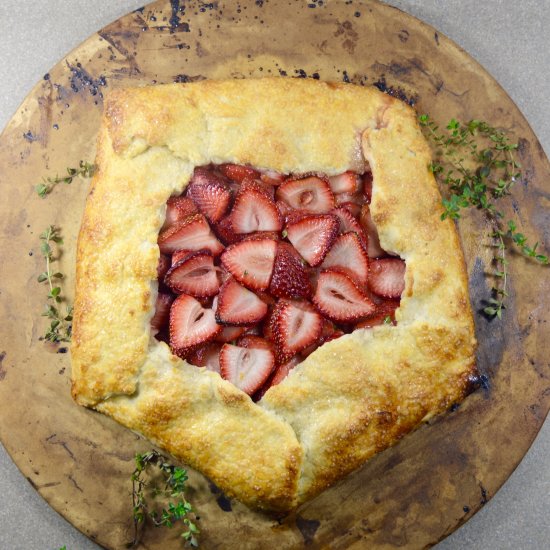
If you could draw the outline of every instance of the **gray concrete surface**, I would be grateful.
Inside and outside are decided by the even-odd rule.
[[[397,0],[387,2],[426,21],[454,40],[475,58],[499,81],[526,116],[546,151],[550,152],[550,38],[546,30],[550,28],[550,2],[546,0],[483,0]],[[62,57],[97,29],[142,4],[142,0],[0,0],[0,18],[2,32],[0,38],[0,128],[4,126],[34,84]],[[534,444],[510,479],[490,502],[464,526],[437,546],[438,550],[464,549],[543,550],[550,548],[550,423],[548,419]],[[91,550],[99,547],[80,534],[45,503],[24,479],[0,444],[0,550],[56,550],[65,545],[68,550]]]

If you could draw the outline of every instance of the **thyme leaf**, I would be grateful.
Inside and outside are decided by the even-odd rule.
[[[49,225],[44,232],[40,234],[41,246],[40,248],[46,264],[45,271],[38,275],[37,280],[40,283],[47,283],[49,290],[47,296],[48,301],[42,314],[50,320],[50,325],[45,334],[44,339],[51,342],[67,342],[71,340],[72,320],[72,307],[66,301],[62,294],[58,281],[63,278],[63,274],[52,269],[52,264],[58,259],[59,251],[59,247],[63,242],[59,228],[52,225]],[[65,309],[64,313],[61,310],[63,305]]]
[[[433,173],[437,180],[448,188],[449,192],[442,202],[444,209],[442,220],[449,218],[455,220],[460,218],[462,210],[473,207],[482,211],[487,217],[493,227],[491,235],[496,251],[493,262],[495,268],[493,275],[498,282],[491,289],[492,295],[483,311],[487,316],[501,318],[507,292],[508,272],[506,254],[506,249],[510,244],[518,249],[521,254],[541,264],[549,264],[548,256],[537,251],[538,242],[531,246],[524,235],[517,231],[516,223],[512,220],[504,221],[504,214],[495,206],[495,202],[509,195],[515,183],[521,180],[521,167],[514,156],[519,145],[511,142],[505,133],[480,120],[471,120],[467,123],[462,123],[452,118],[443,130],[426,113],[419,117],[420,125],[425,135],[436,148],[435,161],[429,164],[428,169]]]
[[[36,192],[41,198],[45,198],[53,189],[59,183],[71,184],[75,177],[79,177],[88,178],[92,176],[95,170],[95,165],[81,160],[77,168],[72,168],[70,167],[66,169],[68,175],[64,176],[57,175],[54,177],[49,177],[43,178],[41,183],[37,184],[35,187]]]
[[[200,532],[196,524],[193,520],[197,519],[194,509],[185,497],[186,485],[188,478],[186,470],[171,464],[166,457],[155,451],[135,455],[135,469],[132,474],[132,494],[134,529],[134,540],[129,544],[130,548],[138,544],[143,526],[148,519],[157,527],[164,526],[172,528],[176,522],[180,521],[184,526],[181,536],[186,543],[193,547],[198,547],[198,536]],[[161,475],[163,481],[160,487],[151,483],[150,467],[155,467]],[[151,499],[161,497],[165,502],[164,506],[151,507],[147,492]]]

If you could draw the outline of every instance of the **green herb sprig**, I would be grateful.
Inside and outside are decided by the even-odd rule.
[[[95,165],[81,160],[77,168],[67,168],[67,176],[61,176],[57,175],[54,177],[49,177],[43,178],[42,182],[34,187],[37,193],[41,198],[45,198],[53,189],[59,183],[71,184],[75,177],[79,177],[90,178],[94,173],[95,169]]]
[[[47,283],[49,287],[49,291],[47,296],[48,302],[42,315],[45,316],[51,320],[49,328],[45,334],[44,339],[51,342],[65,342],[70,341],[72,325],[72,307],[66,303],[61,294],[61,288],[58,284],[59,280],[63,279],[63,274],[52,269],[52,265],[59,257],[59,247],[63,242],[59,228],[51,225],[40,235],[41,245],[40,249],[42,255],[45,259],[46,267],[45,271],[40,274],[37,279],[39,283]],[[65,302],[66,313],[61,313],[62,302]],[[54,254],[53,245],[57,245],[57,255]]]
[[[531,246],[524,235],[518,232],[514,220],[504,221],[504,215],[495,205],[495,201],[511,194],[511,190],[515,183],[521,180],[521,165],[514,159],[518,144],[510,142],[505,133],[482,121],[472,120],[465,124],[459,122],[453,118],[443,131],[427,114],[419,116],[420,124],[429,140],[436,146],[436,160],[429,165],[429,169],[437,179],[448,187],[450,193],[443,201],[444,211],[441,218],[459,219],[461,210],[472,207],[482,210],[487,216],[495,229],[491,234],[496,250],[494,258],[495,269],[493,273],[498,282],[492,289],[492,295],[483,311],[488,316],[501,318],[507,291],[508,273],[506,253],[507,245],[512,244],[524,255],[542,264],[549,264],[548,256],[537,252],[538,242]]]
[[[185,497],[186,483],[188,477],[185,469],[172,465],[166,457],[154,450],[143,454],[135,454],[135,469],[131,476],[132,482],[132,491],[134,530],[134,539],[129,546],[135,546],[139,540],[141,529],[147,518],[157,527],[164,526],[172,528],[175,522],[182,521],[184,528],[181,536],[191,547],[198,547],[198,541],[197,537],[200,532],[196,524],[191,518],[196,518],[195,512],[192,506]],[[146,480],[146,473],[151,466],[156,467],[163,479],[163,488],[155,486],[150,489],[150,482]],[[146,491],[149,487],[153,499],[160,497],[164,499],[166,507],[156,508],[151,508],[146,496]]]

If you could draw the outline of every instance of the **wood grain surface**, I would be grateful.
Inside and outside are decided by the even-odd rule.
[[[129,480],[135,452],[149,449],[151,444],[103,416],[76,406],[70,398],[70,362],[65,346],[49,347],[40,340],[47,323],[41,316],[46,290],[35,282],[43,268],[37,236],[52,222],[61,227],[65,241],[59,264],[61,272],[70,274],[63,286],[71,300],[75,243],[87,189],[86,181],[64,186],[42,201],[31,184],[83,159],[92,160],[104,89],[121,86],[190,81],[207,78],[242,78],[268,76],[320,78],[377,86],[402,97],[437,120],[481,118],[505,129],[520,145],[518,154],[526,178],[515,187],[513,200],[504,209],[511,216],[521,203],[519,226],[527,236],[548,239],[550,190],[548,186],[549,163],[529,126],[500,86],[460,48],[430,27],[390,7],[371,1],[355,4],[344,1],[291,3],[280,0],[247,3],[158,1],[107,26],[67,56],[37,84],[0,137],[0,170],[2,240],[2,347],[0,355],[1,440],[19,468],[43,497],[81,531],[107,548],[123,548],[132,535]],[[490,322],[477,313],[478,365],[485,378],[483,386],[454,411],[430,422],[286,519],[252,512],[237,502],[229,502],[201,475],[191,472],[190,498],[200,513],[201,540],[203,548],[304,548],[359,548],[426,547],[443,538],[474,514],[500,487],[528,449],[550,408],[550,377],[548,329],[548,271],[514,254],[510,256],[510,296],[504,320]],[[474,211],[458,224],[467,259],[472,301],[476,312],[489,292],[492,251],[486,221]],[[181,548],[176,530],[146,530],[142,548]]]

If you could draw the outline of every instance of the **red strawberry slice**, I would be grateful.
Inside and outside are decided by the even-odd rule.
[[[358,233],[345,233],[337,238],[321,265],[323,269],[332,268],[337,268],[341,269],[355,280],[359,286],[363,286],[367,283],[369,266],[367,254],[357,234]]]
[[[210,342],[191,352],[186,359],[190,363],[199,367],[204,367],[208,370],[219,373],[221,372],[219,356],[222,344],[217,342]]]
[[[220,287],[217,272],[217,268],[214,266],[212,253],[208,250],[203,250],[195,252],[191,252],[185,256],[169,269],[164,279],[165,284],[176,293],[180,294],[182,293],[202,298],[213,296],[217,293]]]
[[[228,247],[221,256],[221,262],[223,267],[231,273],[236,280],[245,286],[253,290],[264,290],[268,288],[270,282],[277,249],[277,242],[270,239],[259,239],[239,242]]]
[[[199,345],[211,340],[215,338],[221,331],[221,326],[216,323],[213,309],[205,309],[194,297],[182,294],[175,299],[170,310],[169,328],[170,338],[170,346],[174,354],[183,357]]]
[[[284,175],[276,171],[272,170],[262,170],[260,176],[261,181],[270,185],[275,186],[279,185],[286,179]]]
[[[304,261],[296,251],[289,243],[279,241],[271,281],[269,287],[269,292],[276,297],[292,299],[307,298],[311,296],[312,290],[308,273],[304,265]]]
[[[369,285],[371,290],[378,295],[388,298],[399,298],[405,287],[405,262],[397,258],[384,258],[386,259],[375,260],[371,261],[369,271]]]
[[[248,182],[248,184],[243,186],[235,201],[231,214],[231,220],[233,231],[238,234],[247,234],[258,231],[280,231],[282,228],[282,221],[278,210],[273,200],[254,182]]]
[[[273,202],[275,202],[275,191],[274,186],[267,183],[260,179],[245,178],[242,182],[240,186],[239,192],[245,192],[249,188],[261,191]]]
[[[292,180],[287,180],[278,187],[276,194],[277,199],[283,200],[294,209],[302,209],[314,213],[324,213],[328,212],[333,208],[335,203],[333,194],[327,181],[313,176],[302,179]]]
[[[250,395],[254,394],[265,382],[272,372],[275,366],[275,360],[273,352],[267,349],[253,348],[247,348],[228,344],[224,344],[220,352],[220,357],[221,373],[222,377],[232,383],[244,392]]]
[[[358,190],[359,184],[359,177],[356,173],[351,171],[348,171],[341,174],[334,176],[328,177],[330,188],[334,194],[345,193],[354,193]]]
[[[237,345],[241,347],[250,348],[265,349],[269,350],[273,352],[274,348],[272,343],[266,339],[256,335],[244,335],[237,341]]]
[[[157,295],[155,307],[155,312],[150,322],[153,335],[156,334],[168,325],[170,312],[170,308],[174,299],[173,295],[160,292]]]
[[[182,249],[194,250],[209,249],[215,257],[225,249],[212,232],[206,218],[200,214],[195,214],[177,222],[159,235],[158,239],[158,243],[161,253],[169,254]]]
[[[368,204],[364,204],[361,211],[359,222],[365,233],[367,235],[368,245],[367,251],[369,258],[376,258],[385,255],[385,251],[381,248],[377,229],[372,219]]]
[[[396,325],[395,314],[396,309],[399,307],[400,301],[398,300],[386,300],[379,304],[378,303],[375,313],[371,316],[357,324],[354,328],[371,328],[375,326],[386,324],[391,325]]]
[[[357,219],[359,217],[361,210],[361,206],[353,202],[347,201],[348,202],[343,202],[339,204],[339,208],[344,208],[350,212],[352,216],[353,216]]]
[[[164,277],[171,265],[171,261],[169,256],[162,254],[160,254],[157,266],[157,277],[159,281],[163,281]]]
[[[230,278],[221,286],[217,302],[216,319],[220,324],[241,325],[250,325],[259,322],[267,314],[268,308],[267,304],[264,302],[252,292],[238,283],[235,279]]]
[[[223,175],[232,180],[240,183],[246,178],[255,179],[259,177],[259,173],[254,169],[250,167],[241,165],[231,164],[223,164],[217,167]]]
[[[234,230],[230,214],[217,223],[213,225],[213,229],[215,233],[218,237],[226,246],[237,242],[241,240],[242,236],[237,234]]]
[[[293,223],[289,223],[286,227],[286,234],[289,240],[299,253],[311,266],[315,267],[321,263],[335,240],[338,234],[340,223],[337,217],[330,215],[320,215],[305,218]]]
[[[241,326],[224,326],[221,333],[217,336],[215,340],[222,343],[231,342],[237,340],[247,329],[247,327]],[[213,305],[213,309],[217,309],[214,307]]]
[[[162,227],[161,231],[172,225],[178,221],[183,219],[193,214],[197,213],[197,207],[190,198],[182,196],[178,196],[174,197],[170,197],[167,202],[165,221]]]
[[[370,204],[372,197],[372,193],[373,179],[372,172],[365,172],[362,177],[362,181],[363,193],[365,195],[367,204]]]
[[[339,218],[340,222],[340,234],[348,233],[349,232],[353,232],[357,234],[361,242],[366,250],[367,244],[367,238],[363,231],[363,230],[356,218],[348,208],[344,207],[339,207],[330,212],[335,215]]]
[[[173,266],[180,261],[190,254],[194,252],[190,250],[184,249],[180,250],[178,250],[173,253],[172,256],[171,266]]]
[[[335,196],[335,204],[339,207],[345,204],[351,203],[356,205],[361,206],[365,203],[365,196],[360,191],[355,193],[341,193]]]
[[[326,270],[319,275],[316,292],[313,298],[313,302],[322,314],[326,317],[336,322],[347,323],[356,321],[373,313],[376,308],[375,304],[360,290],[352,279],[344,273],[340,271]]]
[[[214,174],[207,174],[195,175],[187,188],[187,195],[194,203],[198,209],[210,222],[215,223],[221,219],[226,213],[229,207],[232,197],[231,192],[225,183]]]
[[[279,300],[274,309],[271,320],[271,327],[273,338],[276,348],[277,357],[279,363],[284,363],[292,357],[319,339],[321,335],[323,322],[323,318],[308,302],[302,301],[301,302],[295,301]]]

